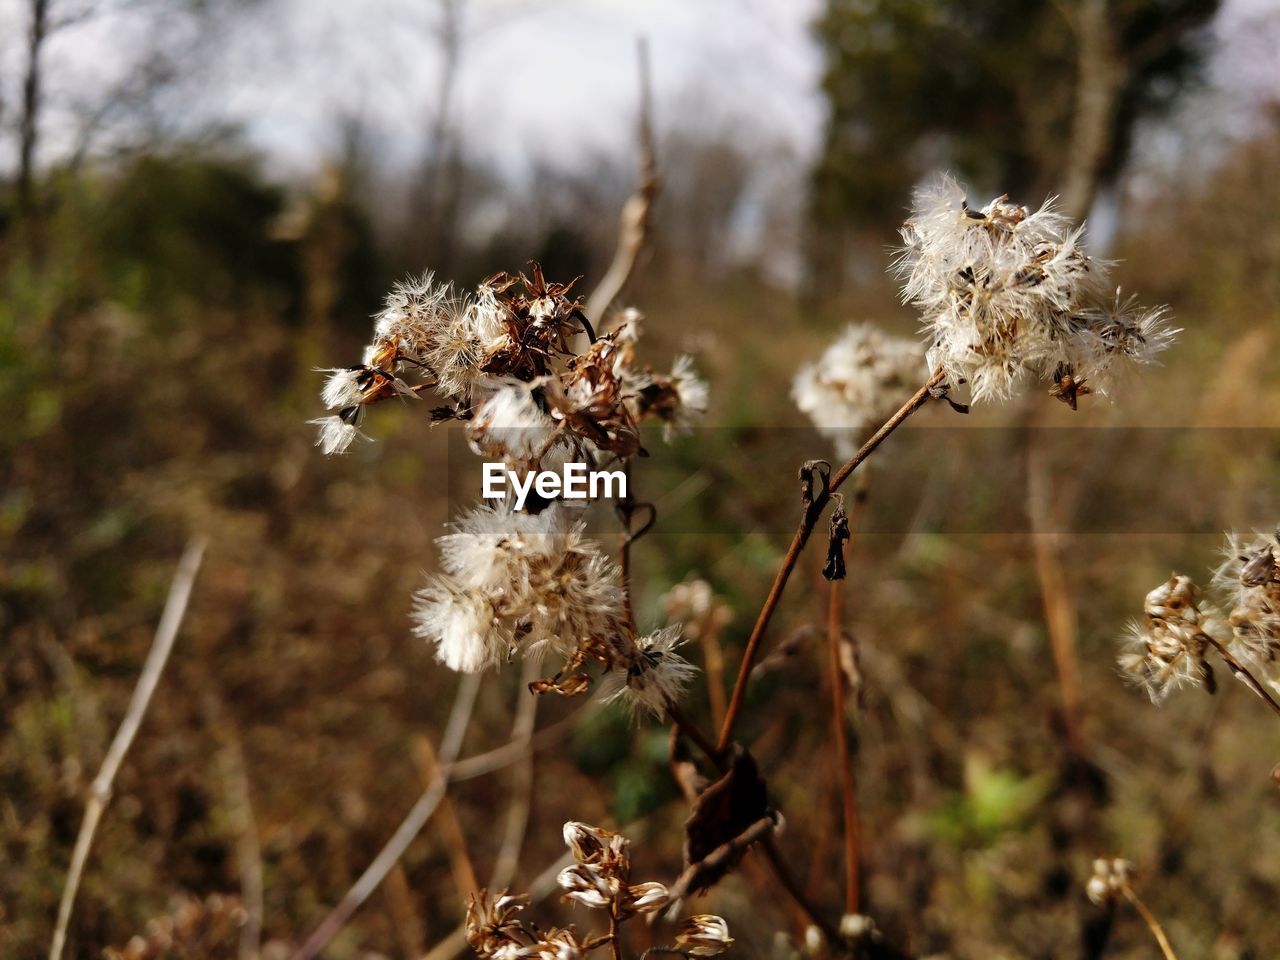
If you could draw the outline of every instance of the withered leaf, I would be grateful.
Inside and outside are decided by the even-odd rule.
[[[751,754],[739,744],[734,744],[729,770],[702,792],[685,826],[684,859],[687,874],[711,855],[736,840],[754,827],[752,839],[758,839],[760,821],[765,820],[772,824],[777,818],[769,804],[766,785]],[[715,863],[707,865],[708,869],[697,871],[688,886],[688,893],[709,888],[741,861],[749,843],[715,858]]]

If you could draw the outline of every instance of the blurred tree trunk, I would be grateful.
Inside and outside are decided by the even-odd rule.
[[[1078,72],[1073,117],[1061,197],[1065,213],[1076,219],[1083,219],[1093,206],[1107,162],[1114,152],[1114,136],[1122,91],[1129,78],[1128,72],[1118,53],[1108,0],[1085,0],[1077,8],[1066,12],[1076,38]]]
[[[440,21],[433,32],[442,58],[433,113],[429,127],[429,141],[420,179],[411,209],[426,246],[426,257],[432,269],[445,275],[451,274],[456,246],[454,239],[460,205],[461,153],[457,131],[453,123],[453,105],[462,47],[462,17],[464,0],[440,0]]]
[[[48,34],[50,0],[31,0],[27,53],[27,64],[22,87],[22,110],[19,135],[19,159],[17,179],[17,203],[20,214],[26,219],[30,216],[34,207],[34,174],[33,167],[39,132],[38,121],[41,102],[41,52]]]

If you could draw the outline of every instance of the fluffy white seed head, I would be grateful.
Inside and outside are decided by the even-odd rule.
[[[536,466],[555,440],[558,432],[557,423],[539,406],[534,393],[538,386],[513,379],[504,379],[484,385],[489,396],[477,407],[466,433],[473,451],[484,457],[500,457],[510,465]]]
[[[308,421],[308,423],[318,427],[316,446],[320,447],[326,456],[343,455],[357,438],[369,439],[354,424],[348,422],[338,415],[333,415]]]
[[[923,350],[914,340],[888,336],[871,324],[849,324],[837,340],[831,344],[818,361],[800,368],[792,384],[792,397],[798,408],[810,418],[821,433],[833,441],[840,457],[846,459],[854,453],[867,430],[881,423],[918,389],[926,375]]]
[[[1182,686],[1200,683],[1212,691],[1214,680],[1205,656],[1210,643],[1208,632],[1213,625],[1200,609],[1197,589],[1189,578],[1175,574],[1166,582],[1152,590],[1145,599],[1143,622],[1130,624],[1119,663],[1122,672],[1130,681],[1143,688],[1154,702],[1159,703],[1172,691]]]
[[[410,277],[395,284],[385,300],[383,309],[375,318],[375,340],[395,344],[406,356],[422,359],[429,353],[439,335],[449,324],[456,315],[459,305],[451,285],[436,282],[433,274],[428,272],[418,277]]]
[[[674,624],[635,640],[635,653],[629,666],[611,671],[606,675],[602,695],[607,702],[620,701],[628,705],[634,713],[646,712],[660,718],[665,711],[667,701],[678,702],[698,672],[696,668],[675,651],[684,643],[680,624]]]
[[[1106,264],[1090,259],[1082,245],[1082,232],[1048,202],[1034,212],[998,197],[979,211],[969,207],[956,180],[944,176],[917,191],[913,216],[902,229],[903,245],[894,268],[902,283],[902,299],[921,310],[930,366],[944,371],[950,384],[968,383],[974,402],[1005,399],[1028,377],[1055,384],[1055,394],[1074,405],[1077,393],[1107,392],[1120,366],[1148,363],[1173,339],[1162,311],[1141,311],[1129,301],[1106,302]]]
[[[444,573],[429,578],[413,614],[417,633],[436,644],[438,657],[454,669],[472,671],[498,664],[518,649],[539,658],[547,650],[570,656],[588,641],[605,644],[623,630],[623,594],[617,569],[594,542],[587,539],[572,507],[558,502],[536,515],[514,512],[505,501],[498,506],[472,509],[454,524],[454,531],[437,539]]]

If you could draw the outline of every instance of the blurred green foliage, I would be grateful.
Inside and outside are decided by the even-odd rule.
[[[953,168],[985,194],[1003,193],[1033,203],[1062,189],[1073,113],[1077,109],[1079,37],[1069,22],[1089,0],[1060,3],[995,0],[829,0],[815,30],[826,60],[823,87],[829,109],[824,145],[814,172],[813,217],[829,242],[839,230],[872,228],[881,237],[902,218],[912,186],[933,168]],[[1107,26],[1125,73],[1112,121],[1111,142],[1098,170],[1104,182],[1111,182],[1127,157],[1136,123],[1174,103],[1202,61],[1204,40],[1197,32],[1217,11],[1221,0],[1123,0],[1106,5]]]

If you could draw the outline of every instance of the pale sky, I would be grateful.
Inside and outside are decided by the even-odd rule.
[[[745,135],[784,141],[807,157],[819,142],[824,108],[817,89],[822,63],[808,30],[822,0],[470,0],[464,4],[464,35],[457,107],[470,150],[517,169],[521,158],[569,159],[586,151],[629,151],[636,98],[635,39],[642,34],[650,41],[659,125],[728,123]],[[49,44],[50,96],[48,149],[64,150],[72,134],[66,115],[118,81],[137,49],[160,41],[191,45],[193,70],[169,109],[194,124],[213,119],[241,125],[252,141],[289,169],[311,169],[335,141],[335,114],[358,114],[383,141],[383,156],[392,164],[420,154],[435,95],[440,55],[431,31],[439,12],[439,0],[257,0],[205,35],[189,36],[172,13],[168,32],[153,27],[153,16],[175,8],[171,0],[53,0],[55,12],[94,7],[111,11],[59,32]],[[1213,62],[1212,80],[1230,93],[1212,108],[1228,123],[1265,95],[1280,95],[1280,0],[1227,0],[1217,28],[1223,46]],[[0,96],[6,104],[5,127],[15,120],[27,0],[0,0]]]
[[[650,43],[659,127],[731,128],[748,150],[781,143],[791,148],[798,178],[820,140],[825,107],[817,88],[822,66],[809,26],[822,0],[465,0],[463,47],[455,111],[469,152],[514,173],[540,160],[569,165],[579,157],[631,153],[637,92],[635,42],[643,34]],[[435,100],[441,51],[431,31],[439,16],[440,0],[242,0],[234,16],[194,34],[173,0],[52,0],[55,13],[95,8],[98,14],[57,33],[48,45],[49,100],[43,142],[45,159],[69,150],[81,117],[126,75],[139,50],[162,46],[191,66],[161,101],[159,113],[171,127],[196,129],[212,120],[234,124],[280,173],[308,174],[335,152],[338,115],[360,116],[385,167],[403,166],[421,156]],[[1280,0],[1227,0],[1215,28],[1219,46],[1211,62],[1211,90],[1189,102],[1177,124],[1148,138],[1152,162],[1191,149],[1203,151],[1246,130],[1259,102],[1280,97]],[[28,0],[0,0],[0,130],[0,170],[11,169]]]

